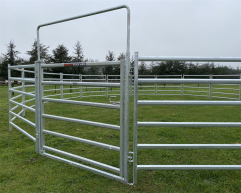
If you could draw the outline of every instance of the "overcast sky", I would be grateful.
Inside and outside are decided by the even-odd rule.
[[[196,56],[219,57],[241,57],[241,0],[158,0],[154,1],[148,0],[143,1],[135,0],[130,0],[126,1],[116,0],[103,1],[83,0],[0,0],[0,53],[6,53],[6,45],[13,39],[17,49],[22,53],[19,56],[27,59],[26,51],[31,50],[31,46],[36,38],[36,29],[38,25],[83,14],[124,4],[129,6],[131,11],[131,56],[137,50],[140,56]],[[126,52],[126,9],[115,11],[80,19],[41,28],[40,31],[40,41],[45,45],[50,47],[49,54],[60,44],[64,44],[69,50],[69,54],[73,56],[73,47],[79,40],[83,48],[85,58],[104,60],[108,50],[114,51],[117,57],[122,52]],[[241,63],[235,63],[233,67],[239,65],[241,68]]]

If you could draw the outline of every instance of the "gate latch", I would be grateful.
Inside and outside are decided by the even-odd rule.
[[[112,102],[113,105],[117,105],[121,103],[120,102],[112,101],[111,98],[114,97],[116,98],[116,96],[110,96],[109,100],[111,104]]]
[[[128,162],[131,162],[129,163],[133,162],[133,155],[132,157],[133,153],[134,152],[129,152],[128,158]]]

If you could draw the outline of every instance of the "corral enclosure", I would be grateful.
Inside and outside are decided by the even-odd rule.
[[[240,119],[240,102],[241,82],[240,75],[230,78],[225,77],[218,79],[211,75],[203,79],[195,77],[187,78],[183,74],[179,77],[138,77],[138,62],[143,61],[184,61],[205,62],[209,61],[216,62],[241,62],[241,58],[225,57],[218,58],[184,57],[139,56],[136,51],[134,62],[134,77],[131,73],[130,60],[130,9],[126,6],[117,7],[45,24],[39,25],[37,29],[38,59],[35,64],[12,66],[8,66],[9,108],[9,131],[14,127],[35,142],[35,149],[40,155],[69,164],[124,183],[132,185],[137,184],[137,172],[146,180],[144,171],[163,170],[241,170],[239,153],[241,148],[239,130],[241,126]],[[115,10],[124,8],[127,10],[127,48],[125,58],[120,61],[96,62],[84,62],[47,64],[41,63],[39,43],[39,28],[46,26]],[[120,75],[113,78],[106,76],[95,79],[81,75],[67,75],[68,77],[77,76],[76,80],[72,79],[64,79],[64,74],[60,74],[59,79],[45,78],[44,68],[70,68],[75,66],[120,66]],[[11,88],[11,81],[22,81],[22,86]],[[21,77],[11,77],[11,70],[21,71]],[[27,78],[26,73],[33,73],[35,78]],[[11,97],[12,92],[20,95]],[[34,69],[33,71],[25,70],[29,68]],[[155,172],[157,176],[162,172]]]
[[[193,105],[182,106],[176,105],[155,106],[151,105],[140,106],[138,110],[138,120],[145,121],[164,122],[240,122],[240,106],[232,106],[232,103],[240,104],[240,84],[148,84],[140,84],[138,87],[138,100],[146,101],[150,100],[167,102],[168,101],[206,101],[215,100],[217,102],[230,102],[231,106],[223,105],[219,106]],[[43,95],[44,107],[44,114],[96,122],[100,122],[112,125],[118,125],[120,120],[120,111],[117,109],[111,109],[68,103],[68,101],[80,101],[116,105],[120,100],[120,88],[110,87],[77,86],[73,84],[68,86],[56,85],[47,85],[43,86],[44,96]],[[143,144],[234,144],[239,148],[240,139],[240,127],[184,127],[141,127],[138,131],[138,143]],[[219,149],[182,149],[172,149],[149,149],[138,150],[138,164],[143,165],[151,164],[174,165],[240,165],[239,156],[239,150]],[[59,136],[45,135],[45,140],[46,152],[52,152],[53,155],[66,158],[66,154],[61,156],[57,150],[77,155],[76,157],[71,155],[69,160],[77,159],[89,166],[93,164],[87,160],[89,159],[118,168],[120,164],[119,156],[118,152],[85,143],[80,143],[75,140],[70,140]],[[47,117],[45,119],[45,130],[63,134],[118,147],[120,144],[120,132],[117,130],[109,129],[73,122],[53,119]],[[35,136],[35,129],[25,121],[17,118],[23,113],[23,108],[20,104],[24,104],[29,107],[34,108],[35,102],[31,96],[26,95],[24,99],[22,94],[16,96],[18,91],[33,94],[35,93],[35,85],[30,84],[24,83],[17,87],[13,87],[11,91],[15,92],[14,99],[17,106],[13,107],[15,113],[14,124],[22,128],[32,136]],[[105,75],[100,76],[53,74],[43,73],[43,80],[48,81],[62,81],[67,83],[82,82],[98,82],[102,83],[113,82],[117,83],[121,80],[117,74],[114,78],[109,78]],[[130,127],[130,151],[133,147],[132,136],[133,129],[134,85],[132,85],[130,95],[130,115],[129,119]],[[25,108],[25,118],[34,123],[35,121],[35,114]],[[34,73],[30,70],[25,70],[23,74]],[[140,176],[145,175],[144,171],[139,171]],[[153,77],[154,79],[161,78],[165,79],[170,77]],[[55,99],[59,100],[63,99],[64,102],[59,101],[55,101]],[[151,78],[141,76],[138,78]],[[216,93],[214,89],[222,92]],[[180,75],[180,79],[185,76]],[[176,76],[171,78],[176,80]],[[224,76],[226,80],[228,76]],[[78,158],[79,155],[82,159]],[[132,176],[130,171],[129,175]]]

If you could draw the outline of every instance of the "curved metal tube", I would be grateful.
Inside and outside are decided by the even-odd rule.
[[[37,46],[38,60],[40,63],[40,53],[39,36],[39,29],[42,27],[55,24],[64,22],[77,19],[94,15],[100,14],[106,12],[112,11],[124,8],[128,9],[127,10],[127,52],[129,57],[130,47],[130,10],[128,6],[126,5],[121,5],[123,6],[119,6],[111,8],[98,11],[90,13],[77,16],[61,20],[56,21],[43,24],[39,25],[37,28]]]

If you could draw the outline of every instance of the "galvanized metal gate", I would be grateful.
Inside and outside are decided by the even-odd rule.
[[[43,81],[43,68],[50,67],[52,68],[57,67],[68,67],[78,65],[80,65],[80,63],[47,64],[36,63],[35,68],[35,76],[36,82],[35,87],[36,103],[35,108],[36,136],[36,144],[37,150],[41,155],[60,161],[73,165],[77,167],[91,171],[95,173],[127,183],[128,181],[128,134],[129,136],[127,117],[129,108],[127,106],[125,98],[125,90],[128,90],[128,82],[124,83],[124,76],[125,60],[114,62],[81,63],[81,66],[98,66],[111,65],[120,66],[120,83],[111,83],[89,82],[74,82],[52,81]],[[120,104],[110,104],[90,102],[80,101],[73,101],[69,100],[48,98],[44,97],[44,85],[64,85],[108,87],[120,87]],[[83,106],[92,106],[101,108],[120,109],[120,125],[115,125],[78,119],[47,114],[44,113],[44,102],[49,102],[71,104]],[[58,120],[76,123],[117,130],[120,132],[120,145],[119,147],[82,138],[51,131],[45,129],[45,118]],[[45,145],[45,135],[50,135],[59,137],[107,149],[111,151],[116,151],[120,153],[120,167],[118,168],[89,159],[57,149]],[[49,151],[72,158],[115,173],[120,174],[117,175],[75,162],[44,152]],[[127,89],[123,88],[126,84]]]
[[[223,105],[228,106],[241,106],[241,101],[192,101],[160,100],[138,100],[138,84],[171,84],[175,83],[180,84],[188,84],[192,83],[203,84],[241,84],[241,79],[156,79],[138,79],[138,62],[141,61],[195,61],[200,62],[204,61],[221,62],[241,62],[241,58],[211,58],[189,57],[140,57],[136,51],[135,56],[134,81],[134,125],[133,144],[134,148],[133,153],[134,153],[133,172],[133,181],[135,185],[137,182],[137,170],[241,170],[241,165],[137,165],[138,154],[138,150],[145,149],[241,149],[241,144],[138,144],[137,140],[139,127],[241,127],[241,122],[142,122],[138,121],[138,106],[141,105],[208,105],[219,106]]]
[[[37,31],[38,59],[35,66],[35,79],[37,80],[36,85],[36,126],[37,134],[36,143],[39,153],[50,158],[65,162],[70,164],[96,173],[104,176],[128,183],[128,163],[129,129],[129,70],[130,66],[129,64],[130,58],[129,54],[130,50],[130,11],[128,6],[119,6],[113,8],[107,9],[62,20],[48,23],[38,26]],[[125,60],[118,62],[77,63],[61,64],[53,64],[51,65],[41,64],[40,56],[39,35],[39,29],[42,27],[77,19],[99,14],[120,9],[124,8],[127,9],[127,48]],[[84,82],[71,83],[69,82],[61,82],[43,81],[43,67],[58,67],[81,66],[103,66],[105,65],[120,65],[121,73],[120,83],[106,83]],[[114,105],[97,103],[93,103],[81,101],[71,101],[44,98],[43,93],[43,86],[52,84],[65,85],[91,86],[104,87],[120,87],[120,105]],[[120,126],[83,120],[68,118],[44,114],[44,101],[48,101],[65,103],[89,106],[93,106],[103,108],[115,108],[120,109]],[[113,146],[106,144],[66,135],[50,131],[44,129],[44,118],[50,118],[60,120],[95,126],[118,130],[120,131],[120,147]],[[120,152],[120,168],[115,168],[115,167],[84,158],[49,147],[45,145],[45,134],[52,135],[93,145],[111,150]],[[110,173],[90,167],[52,155],[45,153],[45,150],[51,151],[63,155],[83,161],[119,174],[120,175],[114,175]]]

